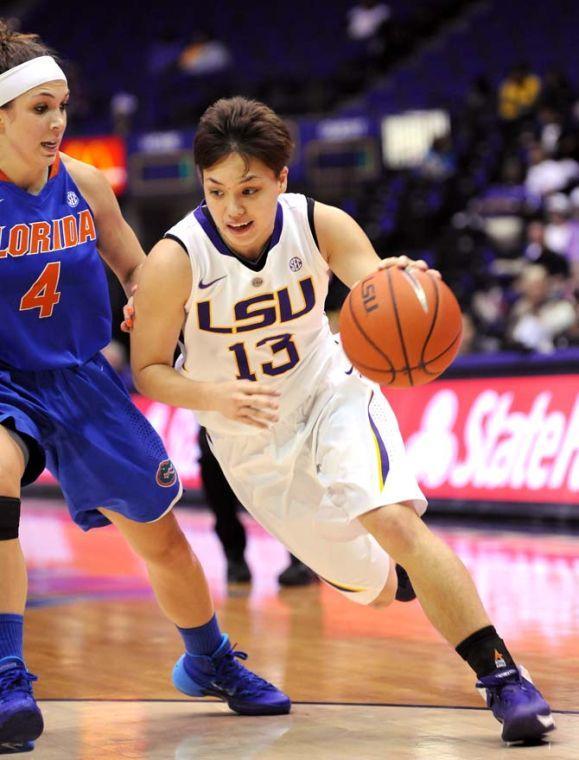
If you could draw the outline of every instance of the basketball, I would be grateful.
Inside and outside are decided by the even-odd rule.
[[[459,349],[462,332],[461,310],[455,297],[446,284],[432,274],[414,268],[410,270],[392,267],[375,272],[361,281],[351,290],[342,307],[340,315],[340,333],[344,351],[356,369],[371,380],[393,387],[408,387],[424,384],[436,378],[451,364]]]

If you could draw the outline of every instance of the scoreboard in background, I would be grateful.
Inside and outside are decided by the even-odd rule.
[[[297,122],[299,131],[301,151],[296,152],[296,166],[292,168],[292,178],[303,179],[312,185],[339,188],[350,185],[354,182],[366,181],[378,178],[381,172],[380,138],[378,121],[365,116],[357,116],[312,120],[302,119]]]
[[[388,116],[383,119],[381,127],[382,137],[382,152],[384,164],[393,169],[402,169],[417,166],[423,161],[432,145],[434,139],[450,134],[451,128],[450,116],[445,110],[424,110],[422,111],[412,111]]]
[[[372,181],[380,176],[384,165],[389,168],[407,168],[415,165],[423,159],[434,137],[448,133],[451,121],[446,111],[434,110],[371,118],[365,115],[312,119],[286,120],[294,145],[290,165],[292,181],[299,183],[307,182],[314,187],[341,190],[352,183]],[[63,142],[63,151],[102,170],[108,178],[118,196],[127,189],[137,198],[189,195],[201,189],[194,163],[193,152],[194,129],[130,134],[126,140],[117,135],[69,138]]]
[[[132,194],[138,197],[151,196],[189,195],[200,186],[193,161],[193,130],[174,130],[174,131],[146,133],[132,136],[128,141],[129,163],[129,183]]]

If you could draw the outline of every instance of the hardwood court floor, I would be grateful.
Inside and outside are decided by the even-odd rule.
[[[500,727],[482,706],[469,670],[431,628],[417,602],[378,611],[351,604],[324,585],[281,591],[274,579],[287,560],[283,549],[250,520],[248,558],[254,572],[253,585],[226,588],[222,555],[207,514],[180,509],[178,517],[207,572],[223,629],[250,654],[249,666],[288,692],[295,702],[291,716],[268,718],[238,717],[217,701],[181,699],[170,683],[171,667],[181,651],[179,638],[159,613],[149,591],[143,568],[111,527],[84,534],[70,523],[63,509],[28,499],[24,507],[22,538],[30,569],[30,601],[25,638],[28,666],[41,677],[35,688],[45,714],[46,729],[33,754],[41,760],[104,760],[126,758],[153,760],[226,757],[235,760],[250,758],[366,759],[477,760],[516,751],[516,758],[579,758],[579,537],[454,530],[438,531],[455,549],[471,571],[496,626],[514,654],[529,670],[556,712],[558,728],[549,744],[530,748],[507,748],[500,742]]]

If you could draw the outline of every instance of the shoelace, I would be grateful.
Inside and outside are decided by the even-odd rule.
[[[271,685],[265,680],[245,668],[237,662],[237,659],[244,661],[248,659],[248,654],[242,651],[237,651],[232,648],[223,655],[213,661],[215,669],[215,681],[222,684],[227,691],[232,695],[253,696],[262,691],[264,687],[271,688]]]
[[[502,683],[498,683],[490,687],[491,705],[492,705],[499,701],[505,705],[508,705],[521,694],[521,690],[526,693],[530,692],[529,685],[521,678],[517,680],[508,680]]]
[[[26,670],[18,667],[7,670],[0,674],[0,698],[4,698],[18,696],[22,694],[31,695],[32,693],[31,683],[38,680],[37,677]]]

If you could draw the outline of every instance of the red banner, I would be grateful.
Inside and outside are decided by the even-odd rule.
[[[388,390],[386,394],[398,418],[401,430],[421,486],[428,497],[443,499],[579,504],[579,375],[522,377],[442,381],[406,390]],[[200,485],[198,464],[197,423],[193,413],[136,396],[132,399],[160,435],[186,487],[196,489]],[[46,471],[39,482],[54,482]]]
[[[440,381],[414,389],[390,391],[386,394],[396,413],[408,451],[421,485],[429,498],[579,504],[579,375],[552,376],[520,377]]]

